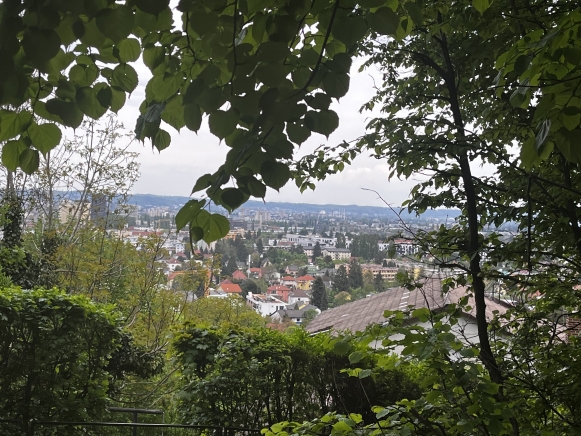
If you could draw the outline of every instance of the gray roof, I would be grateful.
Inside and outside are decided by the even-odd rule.
[[[363,331],[368,325],[385,323],[386,319],[382,314],[387,310],[407,310],[409,305],[418,308],[428,308],[432,310],[438,310],[451,303],[456,303],[466,292],[465,288],[457,288],[444,295],[441,290],[441,281],[437,279],[427,279],[423,288],[410,291],[401,287],[389,289],[384,292],[334,308],[324,311],[309,324],[306,330],[312,333],[329,330],[339,332],[348,330],[352,332]],[[507,307],[486,298],[486,316],[490,321],[494,316],[493,311],[498,310],[500,314],[506,313]],[[475,317],[475,308],[465,315]],[[472,297],[469,302],[474,308],[474,302]]]
[[[290,295],[299,298],[309,298],[309,295],[303,290],[298,288],[292,291],[291,291]]]
[[[288,305],[286,309],[280,310],[277,312],[282,319],[285,315],[291,318],[302,318],[305,312],[309,310],[318,310],[317,306],[311,305],[306,305],[299,310],[294,309],[296,303],[294,304]]]

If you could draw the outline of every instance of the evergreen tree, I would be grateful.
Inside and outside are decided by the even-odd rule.
[[[321,277],[317,277],[313,283],[312,288],[312,304],[317,307],[322,311],[328,309],[328,303],[325,286],[323,281]]]
[[[336,293],[343,292],[347,292],[350,290],[349,279],[344,265],[341,265],[338,269],[335,275],[333,283],[333,288]]]
[[[350,263],[349,278],[349,282],[351,289],[360,288],[364,286],[362,270],[360,265],[356,259],[353,259]]]
[[[321,248],[319,242],[317,242],[314,247],[313,250],[313,255],[312,257],[314,262],[316,258],[318,258],[322,256],[322,253]]]
[[[261,238],[260,237],[257,241],[256,246],[258,252],[262,254],[264,250],[264,248],[263,243]]]
[[[378,272],[375,277],[374,280],[374,287],[377,293],[382,292],[385,290],[384,281],[382,276],[381,273]]]

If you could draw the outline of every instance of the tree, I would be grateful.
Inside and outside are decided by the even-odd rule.
[[[328,308],[326,289],[321,277],[317,277],[314,281],[312,285],[312,299],[311,303],[322,311]]]
[[[363,279],[363,275],[361,267],[359,263],[356,259],[351,259],[348,277],[349,281],[349,287],[352,289],[359,288],[363,288],[364,284]]]
[[[121,344],[121,332],[118,325],[118,315],[114,313],[111,306],[96,304],[81,296],[71,296],[57,289],[24,291],[18,288],[5,288],[0,291],[0,331],[2,372],[0,376],[0,401],[3,419],[12,419],[23,422],[25,435],[31,419],[44,420],[80,421],[102,418],[106,413],[107,388],[110,376],[107,369],[111,355]]]
[[[315,319],[318,314],[318,312],[314,309],[310,309],[306,311],[305,311],[303,315],[301,326],[301,327],[305,328],[309,325],[311,321]]]
[[[344,292],[348,292],[351,288],[349,278],[346,269],[344,265],[340,265],[335,275],[333,282],[333,288],[336,293]]]
[[[264,250],[264,248],[263,243],[261,238],[260,237],[257,241],[256,246],[257,251],[262,254]]]
[[[384,281],[382,276],[380,272],[378,272],[375,276],[374,281],[374,285],[375,291],[379,293],[384,291],[385,289]]]
[[[313,262],[318,258],[322,256],[321,248],[319,242],[316,242],[316,243],[313,249],[313,257],[312,255]]]

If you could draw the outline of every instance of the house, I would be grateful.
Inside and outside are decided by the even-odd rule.
[[[427,308],[433,311],[443,310],[448,304],[455,304],[466,295],[465,288],[461,287],[444,294],[441,287],[441,281],[435,278],[426,280],[422,288],[411,290],[401,287],[393,288],[381,293],[334,308],[324,311],[307,326],[306,330],[311,333],[330,331],[338,333],[346,331],[355,332],[362,331],[372,324],[384,324],[387,320],[384,316],[385,311]],[[475,311],[472,297],[471,310],[463,313],[459,323],[450,330],[463,342],[478,343],[477,329],[475,321]],[[486,298],[486,318],[491,321],[495,316],[495,312],[502,314],[507,312],[509,306]],[[427,328],[431,327],[428,322],[417,322],[417,324]],[[397,334],[393,339],[399,339]],[[402,351],[396,348],[396,352]]]
[[[351,256],[351,252],[349,249],[329,247],[326,247],[322,250],[322,254],[325,258],[325,256],[329,256],[334,260],[348,260]]]
[[[304,275],[306,276],[301,276],[296,279],[297,284],[297,288],[306,291],[310,290],[311,288],[312,283],[315,279],[313,276],[309,275]]]
[[[236,280],[246,280],[247,278],[247,277],[242,271],[238,270],[237,270],[232,273],[232,278]]]
[[[230,295],[224,291],[220,289],[210,289],[207,296],[209,297],[216,298],[226,298]]]
[[[262,272],[261,268],[258,268],[254,267],[249,269],[249,277],[251,278],[255,278],[257,279],[262,277]]]
[[[275,295],[283,301],[286,302],[290,301],[289,300],[289,294],[291,290],[287,286],[281,285],[274,285],[267,288],[267,295]]]
[[[288,304],[285,308],[278,311],[274,314],[272,316],[273,321],[281,322],[285,319],[289,319],[293,321],[296,325],[302,325],[304,317],[306,312],[310,310],[314,310],[319,314],[322,312],[317,307],[309,304],[299,303],[295,303],[293,304]]]
[[[288,302],[289,304],[302,303],[306,304],[310,303],[310,298],[308,294],[304,291],[300,289],[295,289],[297,290],[292,291],[289,293]]]
[[[221,282],[217,288],[216,290],[219,291],[224,292],[227,294],[233,294],[240,295],[242,292],[242,290],[238,284],[228,283]]]
[[[299,267],[296,265],[290,265],[285,268],[285,273],[288,275],[295,277],[297,277],[299,271]]]
[[[254,294],[251,292],[249,292],[246,298],[248,305],[252,307],[255,311],[263,316],[268,316],[272,315],[278,311],[284,309],[287,304],[281,300],[274,295]]]
[[[285,286],[291,287],[295,287],[296,285],[296,281],[295,277],[288,275],[287,275],[281,278],[281,284]]]
[[[182,266],[182,262],[174,258],[172,258],[164,262],[168,265],[167,266],[169,271],[174,272],[176,269],[177,268]]]

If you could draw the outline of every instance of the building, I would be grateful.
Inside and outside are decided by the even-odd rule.
[[[219,291],[227,293],[225,294],[237,295],[241,295],[242,291],[241,287],[237,284],[229,283],[224,283],[224,281],[218,285],[218,286],[216,290]]]
[[[306,276],[301,276],[296,279],[297,284],[297,288],[303,290],[303,291],[307,291],[311,289],[312,283],[315,279],[313,276],[309,275],[304,275]]]
[[[442,292],[441,281],[437,279],[427,279],[423,287],[412,290],[403,287],[393,288],[385,292],[377,294],[324,311],[307,326],[306,330],[311,333],[327,331],[340,332],[356,332],[365,330],[369,326],[375,324],[384,324],[387,320],[384,316],[385,311],[403,310],[425,308],[435,311],[443,310],[448,304],[457,304],[459,300],[467,295],[464,286],[445,293]],[[451,327],[451,331],[464,343],[478,343],[478,333],[475,320],[475,313],[473,297],[470,297],[469,302],[470,311],[463,313],[459,323]],[[509,306],[486,298],[486,317],[489,321],[495,318],[495,313],[502,315],[508,310]],[[431,323],[417,320],[417,324],[426,328],[431,328]],[[395,348],[395,352],[400,352],[402,348]],[[402,339],[397,334],[393,339]]]
[[[271,316],[274,321],[282,322],[286,319],[292,320],[296,325],[301,325],[304,319],[305,313],[309,311],[309,310],[313,310],[319,314],[322,312],[315,306],[309,304],[299,303],[295,303],[293,304],[288,304],[285,308],[278,311]]]
[[[77,200],[67,200],[65,199],[60,202],[59,207],[59,221],[62,223],[67,223],[68,221],[75,220],[79,219],[83,221],[88,221],[90,218],[91,203],[86,201],[82,202]]]
[[[292,291],[289,293],[288,302],[290,304],[301,303],[305,304],[309,304],[310,302],[310,298],[308,294],[304,291],[300,289],[295,289],[297,290]]]
[[[351,256],[351,251],[348,249],[330,247],[326,247],[322,250],[322,254],[325,258],[325,256],[329,256],[334,260],[348,260]]]
[[[253,308],[256,312],[263,316],[268,316],[272,315],[278,311],[284,309],[286,305],[286,303],[275,296],[274,295],[256,294],[249,292],[246,298],[247,304]]]
[[[232,273],[232,278],[236,280],[246,280],[247,278],[247,277],[242,271],[238,270],[237,270]]]
[[[292,291],[287,286],[281,285],[274,285],[267,288],[267,295],[274,295],[281,299],[283,301],[288,303],[289,301],[289,293]]]

